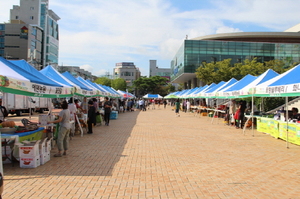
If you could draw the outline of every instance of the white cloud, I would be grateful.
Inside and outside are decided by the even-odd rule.
[[[189,0],[183,1],[181,7],[176,7],[172,0],[154,0],[150,1],[142,0],[138,1],[134,0],[116,0],[112,1],[102,0],[50,0],[49,5],[52,10],[62,18],[59,20],[60,32],[60,47],[59,62],[65,65],[83,66],[90,70],[93,69],[93,73],[98,74],[112,73],[116,62],[134,62],[137,67],[142,71],[142,75],[148,75],[149,59],[157,59],[159,63],[169,63],[181,45],[186,36],[190,39],[201,36],[219,33],[237,32],[246,31],[259,31],[263,29],[269,31],[283,31],[288,28],[299,23],[298,10],[300,5],[300,1],[288,0],[283,1],[265,0],[212,0],[202,2],[203,6],[199,7],[194,6],[192,10],[183,9],[184,5],[190,3]],[[19,0],[13,0],[5,1],[1,0],[0,15],[0,22],[3,17],[3,4],[8,14],[13,4],[19,4]],[[182,2],[178,1],[176,5],[177,6]],[[168,65],[160,67],[170,67]]]
[[[243,32],[243,31],[237,28],[228,27],[224,26],[217,28],[216,33],[219,34],[217,33],[222,33],[237,32]]]

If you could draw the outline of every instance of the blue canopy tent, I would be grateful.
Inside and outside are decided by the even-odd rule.
[[[226,82],[222,81],[220,82],[216,85],[215,86],[208,89],[203,93],[203,97],[207,98],[211,98],[215,97],[214,92],[215,91],[219,88],[223,86]]]
[[[203,93],[204,93],[209,89],[213,88],[213,87],[217,85],[214,83],[213,83],[209,85],[205,85],[207,86],[201,90],[201,91],[196,94],[195,93],[196,97],[194,98],[203,98]]]
[[[199,88],[200,87],[196,87],[192,89],[187,90],[189,91],[185,93],[180,97],[183,98],[189,98],[192,96],[189,96]]]
[[[299,96],[300,94],[300,90],[299,86],[300,82],[300,65],[298,65],[293,68],[269,80],[257,85],[256,87],[256,91],[254,95],[254,96],[267,97],[278,97]]]
[[[155,98],[164,98],[160,95],[158,94],[147,94],[142,97],[148,99]]]
[[[9,62],[10,62],[16,66],[18,67],[14,67],[13,65],[10,65],[12,68],[13,69],[18,72],[21,72],[22,74],[23,75],[29,79],[33,81],[32,82],[38,83],[51,86],[60,87],[64,87],[60,84],[57,84],[59,83],[53,81],[29,64],[24,60],[9,60]],[[28,78],[29,77],[24,73],[29,73],[29,74],[31,77],[32,78]]]
[[[25,83],[25,82],[19,85],[19,87],[23,89],[16,89],[20,91],[19,92],[15,92],[12,94],[17,94],[38,97],[51,98],[72,96],[72,88],[70,87],[65,87],[58,83],[45,76],[38,71],[32,66],[23,60],[17,61],[9,61],[1,57],[0,58],[0,62],[4,65],[0,68],[2,69],[1,74],[5,74],[6,70],[5,67],[7,67],[19,74],[30,81],[29,83]],[[0,89],[4,92],[11,92],[5,88]],[[9,81],[13,82],[13,80]]]
[[[72,82],[68,80],[58,72],[50,65],[48,65],[48,66],[41,70],[40,71],[40,72],[54,81],[58,82],[65,85],[73,87],[72,86],[75,84],[72,84]]]
[[[91,91],[93,90],[89,88],[83,84],[72,75],[68,72],[67,71],[61,74],[63,75],[63,76],[72,82],[77,85],[82,89],[89,91]]]
[[[240,90],[256,79],[258,77],[253,76],[249,74],[248,74],[240,80],[231,86],[230,86],[226,88],[222,91],[221,90],[218,97],[221,98],[236,98],[240,96]]]

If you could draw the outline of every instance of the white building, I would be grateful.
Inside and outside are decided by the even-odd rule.
[[[155,76],[159,76],[164,77],[170,80],[171,68],[159,68],[157,65],[157,61],[155,60],[150,60],[149,63],[149,77]]]
[[[133,81],[137,79],[141,76],[141,72],[140,72],[139,68],[136,67],[133,62],[122,62],[120,63],[116,63],[116,67],[114,69],[114,78],[121,78],[125,80],[127,84],[127,86],[131,86],[133,85]]]

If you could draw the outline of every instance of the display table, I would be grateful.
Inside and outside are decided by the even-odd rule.
[[[20,133],[8,134],[1,134],[1,138],[6,138],[6,139],[15,137],[16,138],[18,139],[15,141],[21,142],[26,140],[28,141],[41,140],[42,138],[43,133],[44,129],[44,127],[39,127],[37,130]]]
[[[287,122],[278,120],[275,120],[271,118],[259,117],[257,117],[257,131],[269,134],[273,137],[281,139],[297,145],[300,145],[300,124],[298,123],[288,123],[288,126],[287,126]],[[287,127],[288,127],[288,137],[287,134]]]
[[[5,150],[6,150],[6,146],[10,146],[11,150],[11,157],[7,157],[6,152],[4,153],[9,160],[10,160],[13,166],[13,163],[14,165],[13,156],[18,160],[18,151],[16,145],[16,144],[24,141],[28,141],[41,140],[43,136],[44,127],[41,127],[36,130],[21,133],[7,134],[1,134],[1,141]]]

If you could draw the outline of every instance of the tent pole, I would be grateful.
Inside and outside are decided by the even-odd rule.
[[[288,114],[288,97],[286,97],[286,118],[285,116],[286,122],[286,147],[289,148],[288,133],[289,135],[288,130],[288,123],[289,125],[288,119],[289,121]]]
[[[252,110],[251,111],[252,125],[252,135],[254,138],[254,117],[253,119],[254,115],[254,106],[253,108],[254,104],[254,96],[252,91],[252,103],[251,108]]]
[[[31,108],[32,98],[27,98],[31,100],[27,100],[28,104],[29,103],[29,120],[31,120]],[[29,101],[29,102],[28,102],[28,101]]]

